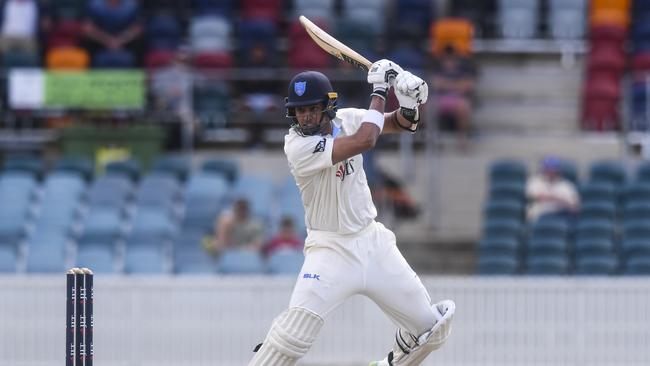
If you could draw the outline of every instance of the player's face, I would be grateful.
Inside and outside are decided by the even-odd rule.
[[[322,104],[315,104],[313,105],[303,106],[299,106],[295,108],[295,112],[296,118],[301,127],[308,127],[306,128],[314,127],[319,125],[321,121],[322,111]]]

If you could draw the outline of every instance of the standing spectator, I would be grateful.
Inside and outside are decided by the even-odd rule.
[[[246,199],[240,198],[234,202],[232,211],[227,211],[220,215],[215,226],[214,240],[209,245],[207,249],[214,253],[218,253],[226,249],[242,249],[256,251],[260,251],[263,243],[263,226],[261,222],[250,215],[249,203]]]
[[[459,145],[461,149],[467,148],[467,142],[470,126],[469,126],[472,110],[472,101],[475,84],[476,70],[471,60],[458,54],[452,46],[447,46],[434,64],[433,87],[435,95],[436,106],[440,119],[446,122],[450,117],[455,125],[450,127],[458,132],[459,136]]]
[[[560,175],[559,172],[562,162],[556,157],[549,156],[543,159],[541,163],[541,171],[529,178],[526,188],[526,194],[529,201],[529,205],[527,217],[530,222],[534,222],[544,215],[557,215],[569,217],[577,212],[579,205],[579,196],[576,188],[574,184]]]
[[[192,121],[192,90],[193,86],[192,71],[189,65],[190,54],[184,47],[180,47],[175,53],[173,61],[170,65],[154,71],[151,76],[151,91],[153,99],[154,108],[158,111],[163,112],[171,112],[185,123]]]
[[[38,50],[38,40],[40,31],[46,31],[51,25],[51,19],[36,0],[4,0],[0,6],[0,17],[2,24],[0,31],[0,48],[3,53],[11,50],[18,49],[31,53],[36,53]]]
[[[269,241],[264,248],[264,255],[269,256],[281,249],[287,248],[299,251],[302,251],[303,247],[303,242],[298,236],[295,230],[295,226],[292,217],[286,216],[281,219],[279,232],[272,238]]]
[[[140,9],[136,0],[90,0],[88,7],[86,20],[84,21],[83,32],[87,38],[89,51],[95,57],[97,52],[105,50],[114,52],[104,53],[104,55],[111,54],[115,57],[115,55],[130,55],[131,58],[140,56],[141,50],[141,41],[140,37],[143,30],[140,17]]]

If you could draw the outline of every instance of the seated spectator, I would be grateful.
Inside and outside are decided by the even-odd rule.
[[[436,107],[441,121],[448,121],[450,118],[455,125],[450,129],[458,131],[460,147],[464,149],[467,143],[467,139],[470,127],[469,124],[472,111],[472,101],[475,84],[476,71],[472,61],[458,54],[452,46],[447,46],[442,54],[435,61],[432,87],[434,92],[434,99],[436,103]]]
[[[265,246],[263,250],[264,254],[268,256],[281,249],[291,249],[299,251],[303,251],[303,241],[298,236],[295,230],[295,226],[292,217],[284,216],[281,221],[279,232],[273,237],[269,241]]]
[[[98,51],[104,50],[115,51],[127,50],[137,56],[141,55],[141,36],[143,29],[140,17],[140,9],[136,0],[90,0],[87,12],[87,17],[84,22],[83,30],[88,42],[87,46],[93,55]]]
[[[0,49],[4,52],[11,50],[18,49],[35,54],[38,50],[38,43],[39,33],[42,31],[46,32],[51,25],[51,20],[47,13],[36,0],[7,0],[2,2],[0,9],[0,19],[2,23],[0,30]]]
[[[580,202],[579,195],[575,186],[572,182],[566,179],[559,174],[562,162],[556,157],[549,156],[542,160],[540,172],[529,178],[526,187],[526,195],[529,202],[527,217],[530,222],[534,222],[544,215],[557,215],[569,218],[575,214],[578,210]]]
[[[261,251],[263,242],[263,226],[261,222],[250,215],[249,207],[249,203],[246,199],[240,198],[235,201],[231,211],[226,211],[219,216],[215,228],[213,240],[207,244],[207,251],[217,254],[225,249],[242,249],[256,251]]]

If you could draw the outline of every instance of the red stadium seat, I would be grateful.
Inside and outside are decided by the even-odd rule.
[[[636,72],[646,72],[650,71],[650,53],[646,52],[647,53],[642,53],[635,55],[634,56],[631,63],[632,70]]]
[[[155,69],[167,66],[173,62],[175,55],[175,51],[171,50],[153,50],[148,53],[145,57],[144,64],[147,69]]]
[[[590,38],[591,42],[598,41],[609,41],[616,42],[620,44],[627,38],[627,31],[625,27],[614,25],[608,24],[603,25],[595,25],[590,28]]]
[[[81,32],[81,22],[69,19],[67,20],[63,20],[55,24],[53,28],[49,33],[47,39],[47,47],[48,49],[56,47],[67,46],[74,46],[78,45]]]
[[[588,68],[590,71],[595,70],[601,70],[610,72],[616,74],[617,74],[619,78],[625,66],[625,56],[620,44],[615,42],[603,41],[591,43],[591,49],[588,55]]]
[[[598,131],[619,129],[619,120],[618,105],[620,98],[620,84],[619,80],[614,80],[604,77],[597,76],[588,80],[584,92],[585,101],[583,107],[583,128],[589,130],[596,130]]]
[[[289,32],[289,38],[288,63],[291,68],[296,69],[323,69],[331,66],[332,58],[316,44],[312,40],[298,21],[296,21],[291,24]],[[327,31],[327,25],[321,21],[314,21],[318,26]]]
[[[271,21],[276,24],[280,22],[282,9],[282,0],[243,0],[241,5],[242,7],[242,15],[244,19],[258,19]]]
[[[223,52],[207,52],[205,53],[201,53],[195,56],[193,62],[194,66],[200,69],[219,69],[228,68],[232,67],[233,62],[232,57],[229,53]]]

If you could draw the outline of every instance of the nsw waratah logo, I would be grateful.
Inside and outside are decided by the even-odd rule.
[[[296,82],[294,85],[294,89],[295,93],[299,96],[301,96],[305,93],[306,87],[306,81],[302,81],[304,82]]]

